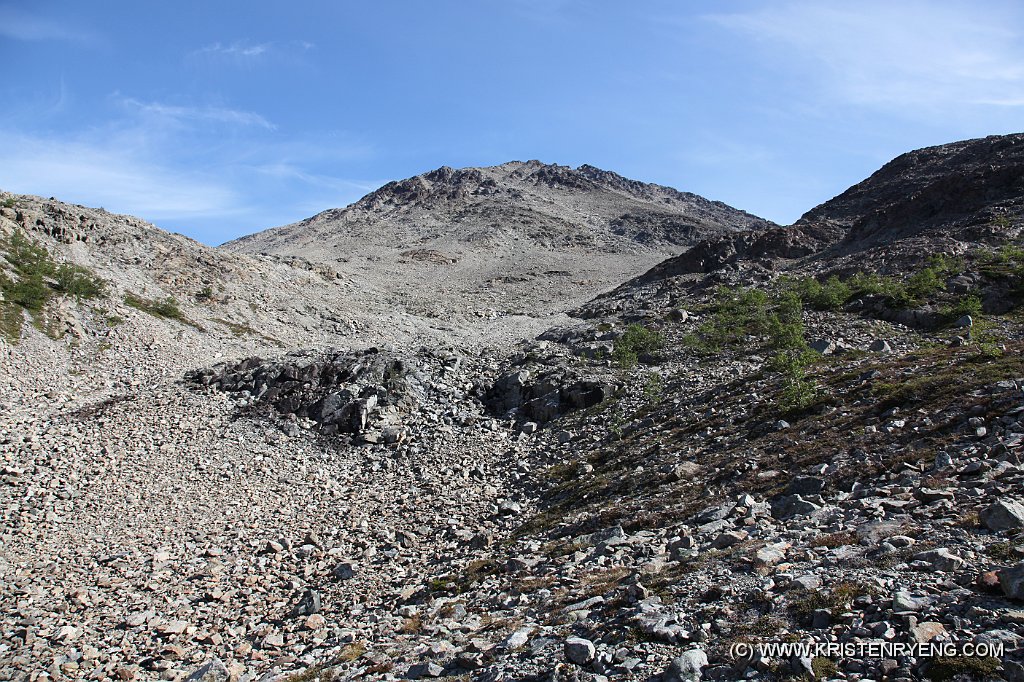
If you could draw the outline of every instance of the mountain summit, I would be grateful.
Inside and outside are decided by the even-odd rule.
[[[347,207],[327,210],[303,221],[238,239],[225,245],[229,250],[289,253],[315,245],[326,251],[344,245],[350,236],[392,246],[413,246],[429,240],[447,244],[497,244],[504,239],[528,241],[542,248],[587,247],[634,250],[633,244],[671,251],[715,235],[733,231],[771,227],[773,223],[721,203],[659,185],[640,182],[588,165],[574,168],[535,161],[515,161],[492,167],[455,169],[445,166],[405,180],[390,182]]]
[[[702,240],[742,231],[771,229],[775,224],[724,204],[662,186],[637,181],[587,165],[574,168],[535,161],[515,161],[492,167],[455,169],[446,166],[405,180],[389,183],[347,207],[327,210],[300,222],[251,235],[225,244],[223,250],[301,258],[327,263],[352,276],[384,279],[375,283],[393,293],[393,303],[412,313],[448,319],[476,307],[531,315],[565,309],[566,301],[581,302]]]

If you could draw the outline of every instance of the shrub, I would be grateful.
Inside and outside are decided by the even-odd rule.
[[[952,304],[944,306],[940,309],[940,314],[947,324],[955,322],[965,315],[969,315],[975,319],[979,319],[982,313],[982,301],[977,295],[971,294],[964,297]]]
[[[631,324],[615,342],[612,353],[613,358],[621,367],[631,367],[637,364],[638,360],[641,355],[655,352],[664,346],[664,335],[638,324]]]
[[[200,302],[206,302],[211,300],[214,294],[213,290],[210,286],[206,286],[195,294],[195,299]]]
[[[834,275],[822,283],[811,277],[806,278],[789,283],[789,287],[800,299],[804,303],[813,309],[824,311],[832,311],[839,310],[851,297],[851,287]]]
[[[829,658],[823,657],[814,657],[811,664],[812,674],[816,680],[826,680],[834,678],[839,671],[839,667],[835,661]]]
[[[904,291],[908,303],[914,303],[924,300],[945,289],[944,272],[938,268],[929,266],[912,274],[906,281]]]
[[[840,582],[830,590],[821,590],[809,592],[790,604],[789,610],[799,621],[809,621],[815,610],[828,610],[834,617],[849,609],[855,599],[868,594],[872,594],[873,590],[869,585],[850,582]]]
[[[802,307],[800,297],[792,291],[785,290],[771,294],[758,288],[745,288],[731,289],[721,286],[716,293],[713,315],[698,327],[695,333],[687,336],[685,342],[692,347],[707,352],[715,352],[726,346],[737,346],[747,343],[749,337],[765,337],[770,347],[778,349],[802,347],[805,343],[803,338]]]
[[[55,269],[54,276],[57,290],[78,300],[88,300],[102,297],[105,293],[105,282],[86,268],[80,266],[68,264],[61,264]]]
[[[16,203],[13,197],[9,197],[2,202],[0,202],[0,206],[7,208],[15,208]]]
[[[769,369],[781,374],[783,384],[775,404],[783,414],[797,413],[806,410],[818,401],[820,394],[815,384],[807,377],[805,369],[817,359],[817,354],[805,347],[781,351],[774,356],[768,364]]]
[[[804,330],[802,319],[802,306],[800,298],[792,292],[783,292],[778,297],[773,311],[766,316],[766,331],[769,337],[769,343],[772,348],[779,349],[791,349],[804,347],[806,343],[803,336]]]
[[[178,303],[174,297],[170,296],[158,301],[144,298],[129,292],[124,296],[124,302],[128,305],[159,318],[170,319],[192,324],[183,314]]]
[[[659,373],[651,371],[648,375],[644,387],[644,395],[648,403],[655,403],[660,399],[664,392],[665,383],[663,378]]]
[[[0,306],[0,334],[11,342],[16,342],[19,338],[23,327],[24,319],[22,308],[16,305],[4,301]]]
[[[38,316],[56,293],[72,296],[79,300],[95,298],[104,295],[104,282],[85,267],[69,264],[57,264],[43,245],[29,238],[22,231],[18,230],[0,242],[0,246],[4,251],[4,257],[16,276],[16,280],[5,276],[0,277],[0,287],[6,304],[17,306]],[[14,319],[13,314],[8,314],[6,319]]]

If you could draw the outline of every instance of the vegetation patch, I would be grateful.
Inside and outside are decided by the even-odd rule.
[[[869,586],[864,584],[851,582],[842,582],[835,585],[829,590],[820,590],[810,591],[790,604],[789,611],[799,622],[809,622],[816,610],[827,610],[833,617],[837,617],[852,606],[853,601],[859,597],[872,594],[874,590]]]
[[[612,353],[613,358],[619,366],[626,368],[635,366],[640,358],[655,353],[664,346],[664,338],[662,334],[638,324],[631,324],[615,342]]]
[[[20,337],[25,312],[30,314],[37,328],[52,333],[44,323],[43,312],[50,301],[59,296],[71,297],[78,301],[94,299],[105,295],[106,286],[104,281],[87,268],[73,264],[56,262],[46,248],[40,242],[30,239],[23,231],[17,230],[9,236],[0,240],[0,247],[9,272],[0,272],[0,292],[4,296],[0,306],[0,330],[7,339],[15,341]]]
[[[124,303],[129,306],[161,319],[169,319],[201,329],[196,323],[185,316],[175,298],[171,296],[158,300],[147,299],[128,291],[124,297]]]
[[[927,669],[925,675],[929,680],[940,681],[963,679],[983,680],[988,679],[1003,679],[999,674],[1001,663],[999,659],[994,657],[978,657],[953,656],[949,657],[938,657],[932,660]]]

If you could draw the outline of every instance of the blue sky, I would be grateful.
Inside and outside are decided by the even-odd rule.
[[[45,0],[0,2],[0,188],[130,213],[211,244],[350,203],[381,184],[436,168],[489,165],[516,159],[592,165],[717,199],[784,224],[853,184],[899,153],[922,146],[1024,129],[1024,4],[1017,2],[826,1],[718,2],[579,0],[445,0],[389,2],[149,2]]]

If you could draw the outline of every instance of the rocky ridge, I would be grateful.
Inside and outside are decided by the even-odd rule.
[[[298,255],[361,279],[387,277],[377,285],[386,292],[385,305],[461,325],[476,315],[491,319],[515,314],[534,317],[561,311],[646,270],[650,266],[700,240],[737,231],[769,229],[774,224],[723,204],[661,186],[639,182],[589,166],[573,168],[528,160],[484,168],[453,169],[445,167],[405,180],[389,183],[346,208],[332,209],[297,223],[253,234],[223,245],[225,250],[251,254]]]

